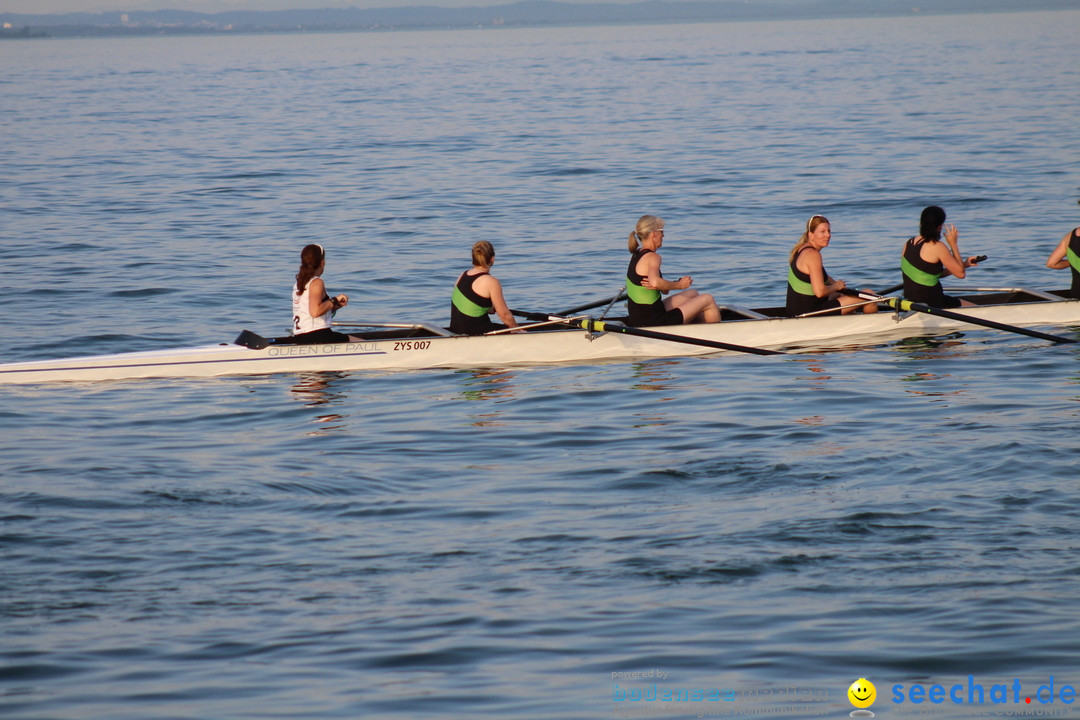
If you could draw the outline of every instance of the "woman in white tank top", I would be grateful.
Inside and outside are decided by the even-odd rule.
[[[363,338],[342,334],[331,329],[331,318],[334,311],[348,304],[348,297],[342,294],[334,297],[328,296],[321,275],[325,269],[325,253],[321,245],[309,244],[301,251],[301,265],[292,290],[293,342],[302,344],[313,343],[336,343],[358,341]]]

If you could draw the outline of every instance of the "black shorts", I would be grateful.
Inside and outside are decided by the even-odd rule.
[[[629,308],[629,315],[627,324],[634,327],[678,325],[685,324],[685,317],[679,308],[666,309],[662,303],[644,306],[630,303]]]
[[[788,316],[793,317],[810,313],[818,313],[824,315],[833,315],[840,314],[841,304],[839,298],[831,298],[819,299],[813,296],[797,295],[793,298],[790,293],[785,309]]]
[[[952,296],[942,295],[941,304],[935,306],[944,309],[949,309],[958,308],[962,306],[961,300]]]
[[[323,328],[318,330],[293,336],[288,340],[293,344],[343,343],[350,342],[350,337],[346,335],[328,328]]]
[[[959,299],[944,294],[940,284],[933,286],[922,286],[909,281],[905,276],[905,284],[903,294],[904,298],[912,302],[918,302],[936,308],[949,309],[961,307],[962,303]]]

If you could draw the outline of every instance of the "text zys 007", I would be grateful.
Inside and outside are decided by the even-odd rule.
[[[398,341],[394,343],[394,351],[424,350],[430,346],[430,341]]]

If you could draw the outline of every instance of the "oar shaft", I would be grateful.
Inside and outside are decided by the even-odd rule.
[[[884,303],[897,310],[908,312],[920,312],[966,323],[1024,335],[1057,343],[1077,343],[1077,339],[1044,333],[1026,328],[1015,326],[958,313],[895,297],[883,297],[856,291],[857,296],[869,300],[875,300]]]
[[[510,312],[517,316],[536,321],[542,321],[552,317],[564,317],[579,314],[585,311],[612,304],[626,298],[626,291],[621,291],[615,295],[598,300],[576,307],[550,314],[511,309]]]
[[[554,315],[564,316],[573,315],[583,311],[593,309],[619,301],[626,298],[625,292],[620,292],[613,296],[596,301],[583,305],[556,313]]]
[[[696,338],[629,327],[619,324],[588,319],[575,322],[586,331],[597,332],[613,332],[646,338],[694,345],[717,349],[761,355],[781,355],[786,353],[779,351]]]

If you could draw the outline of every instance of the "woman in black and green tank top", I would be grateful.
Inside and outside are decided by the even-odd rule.
[[[689,276],[684,276],[674,282],[664,279],[660,271],[662,260],[657,251],[663,244],[664,223],[659,217],[644,215],[638,221],[634,231],[629,234],[628,249],[632,255],[626,274],[626,290],[628,298],[628,324],[637,327],[685,324],[695,322],[720,322],[720,312],[712,296],[688,289],[694,280]],[[672,290],[684,291],[664,298]]]
[[[489,273],[495,258],[493,246],[488,241],[479,241],[472,247],[472,257],[473,267],[460,275],[452,292],[450,332],[469,335],[479,335],[499,328],[489,319],[489,314],[495,312],[508,328],[516,328],[517,325],[503,297],[501,283]]]
[[[945,225],[946,212],[938,206],[929,206],[923,210],[920,219],[920,235],[911,238],[905,243],[901,258],[905,298],[910,301],[922,303],[937,308],[955,308],[974,304],[944,294],[939,278],[945,275],[952,275],[960,279],[966,277],[966,269],[975,265],[975,257],[963,258],[958,248],[958,231],[954,225]],[[946,242],[940,240],[944,230]]]
[[[840,294],[846,287],[845,281],[833,279],[824,268],[821,251],[830,244],[831,236],[831,224],[825,216],[815,215],[808,220],[802,236],[790,253],[786,306],[786,314],[793,317],[809,313],[832,314],[847,314],[855,311],[863,301],[856,297]],[[863,313],[877,312],[877,304],[862,304]]]
[[[1065,235],[1050,256],[1046,264],[1048,268],[1057,269],[1071,268],[1072,283],[1069,294],[1072,298],[1080,299],[1080,226]]]

